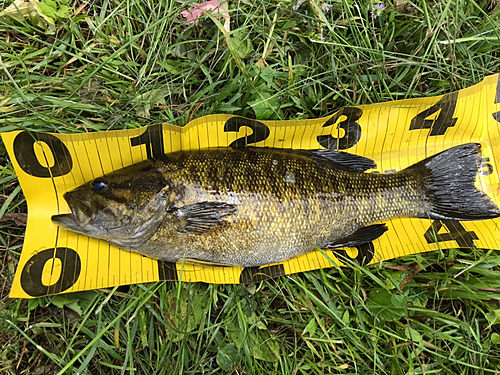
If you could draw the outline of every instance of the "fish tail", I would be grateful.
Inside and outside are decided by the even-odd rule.
[[[487,195],[475,187],[475,181],[481,162],[481,145],[477,143],[470,143],[451,148],[421,161],[409,167],[405,170],[418,178],[420,188],[424,191],[427,204],[426,212],[419,217],[443,220],[480,220],[496,218],[500,216],[500,209]]]

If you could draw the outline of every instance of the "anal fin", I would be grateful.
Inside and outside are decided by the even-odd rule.
[[[223,263],[217,263],[205,261],[190,258],[186,258],[182,261],[186,264],[191,264],[196,266],[209,267],[242,267],[240,266],[235,264]]]
[[[332,249],[342,247],[354,247],[362,245],[370,242],[382,236],[388,229],[386,224],[374,224],[368,226],[357,229],[356,231],[349,235],[326,244],[323,248],[328,249]]]

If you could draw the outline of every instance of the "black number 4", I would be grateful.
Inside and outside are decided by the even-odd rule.
[[[500,104],[500,75],[499,73],[496,89],[495,102],[493,103],[497,104]],[[500,122],[500,111],[499,111],[492,114],[493,118],[498,122]],[[497,109],[497,106],[496,107]]]
[[[467,231],[459,221],[447,220],[435,220],[424,235],[424,236],[428,244],[432,243],[448,241],[455,241],[459,247],[466,248],[476,247],[474,241],[479,239],[475,232],[471,231]],[[449,233],[437,234],[443,226],[448,229]]]
[[[410,126],[410,130],[425,129],[431,129],[430,136],[444,135],[448,128],[455,126],[457,119],[453,117],[458,99],[458,92],[454,92],[445,96],[432,106],[416,115],[411,121]],[[438,117],[434,119],[428,119],[426,118],[434,114],[440,110]]]

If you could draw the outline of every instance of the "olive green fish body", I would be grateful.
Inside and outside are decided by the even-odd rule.
[[[117,246],[166,261],[176,262],[185,258],[214,263],[233,264],[248,267],[278,262],[314,250],[315,245],[324,249],[345,246],[354,246],[369,242],[382,235],[388,228],[375,223],[396,217],[439,218],[467,220],[490,218],[500,215],[500,211],[488,197],[474,187],[480,156],[479,145],[471,144],[448,150],[397,173],[389,174],[362,173],[375,165],[370,160],[353,155],[326,150],[318,151],[300,151],[254,148],[239,150],[208,150],[172,153],[155,162],[146,162],[86,184],[65,196],[72,210],[72,215],[54,216],[54,221],[68,228],[108,242]],[[445,190],[451,179],[459,180],[449,193]],[[457,200],[448,196],[459,193],[466,196]],[[455,167],[440,166],[453,161]]]
[[[238,151],[211,151],[171,155],[167,163],[160,161],[153,165],[169,179],[175,196],[171,203],[171,209],[188,206],[201,202],[220,202],[237,206],[237,211],[226,218],[224,224],[203,233],[182,233],[182,224],[174,214],[168,214],[160,228],[150,240],[136,250],[140,252],[165,259],[178,260],[180,247],[188,258],[201,259],[215,263],[248,264],[263,264],[283,260],[313,250],[315,245],[324,247],[333,240],[350,234],[353,230],[384,219],[400,216],[417,216],[422,213],[422,193],[416,190],[416,183],[404,174],[381,175],[349,172],[331,168],[329,164],[319,165],[308,158],[274,151],[244,152]]]

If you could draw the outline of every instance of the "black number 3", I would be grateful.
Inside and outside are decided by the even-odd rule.
[[[348,107],[340,110],[325,123],[322,127],[328,127],[335,124],[342,115],[348,117],[338,125],[337,129],[343,129],[345,133],[342,137],[334,137],[331,135],[323,135],[316,137],[320,145],[328,149],[332,149],[336,150],[341,149],[347,149],[352,147],[358,143],[361,137],[361,126],[356,121],[362,116],[363,112],[361,109],[354,107]]]

